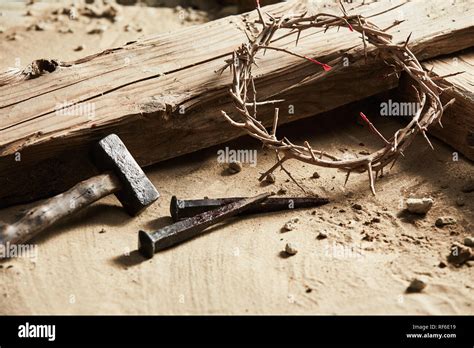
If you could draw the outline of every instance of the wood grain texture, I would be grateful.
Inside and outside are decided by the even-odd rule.
[[[0,88],[0,207],[33,200],[60,192],[95,173],[85,154],[94,142],[113,131],[120,136],[140,165],[144,166],[227,141],[242,134],[220,118],[219,110],[233,110],[227,92],[231,76],[227,73],[219,75],[214,72],[223,66],[224,60],[246,39],[244,28],[252,29],[255,13],[235,16],[167,34],[154,36],[62,65],[52,73]],[[372,48],[368,64],[363,60],[363,46],[358,35],[330,30],[326,33],[313,31],[302,35],[298,47],[294,47],[295,35],[275,42],[278,47],[291,47],[295,52],[308,55],[335,67],[330,73],[323,73],[318,66],[280,52],[269,52],[259,60],[256,80],[260,101],[272,97],[286,99],[280,106],[280,123],[314,115],[394,87],[398,82],[392,78],[382,78],[390,69],[374,57]],[[441,1],[427,2],[392,1],[361,6],[352,11],[366,16],[377,15],[370,19],[382,28],[390,27],[396,20],[406,20],[389,31],[394,37],[394,42],[403,42],[412,31],[411,48],[420,60],[457,51],[474,45],[473,9],[464,6],[451,6]],[[64,103],[78,103],[83,106],[94,105],[95,115],[63,115],[56,110]],[[268,6],[267,11],[278,13],[284,11],[322,11],[302,1]],[[262,121],[268,125],[273,116],[272,105],[259,108]],[[430,16],[433,6],[446,8],[437,16]],[[294,107],[294,114],[289,113],[290,106]],[[22,161],[14,161],[20,154]],[[350,65],[344,66],[345,57]]]
[[[461,74],[443,79],[454,87],[442,95],[442,101],[446,104],[450,99],[455,98],[456,102],[448,108],[442,119],[443,129],[438,125],[430,129],[430,133],[450,145],[469,159],[474,161],[474,49],[469,51],[428,61],[423,64],[426,69],[431,70],[438,76],[443,76],[459,72],[464,72]]]

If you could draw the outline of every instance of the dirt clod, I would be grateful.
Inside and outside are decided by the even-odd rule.
[[[440,217],[435,221],[435,225],[438,227],[443,227],[443,226],[456,224],[457,220],[453,217],[447,216],[442,216],[444,217]]]

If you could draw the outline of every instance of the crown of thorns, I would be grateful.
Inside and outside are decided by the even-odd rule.
[[[280,166],[301,189],[301,187],[282,164],[287,160],[294,159],[313,165],[340,169],[347,172],[344,186],[352,172],[368,172],[371,191],[375,194],[374,182],[388,164],[394,165],[399,155],[411,144],[418,132],[422,134],[432,149],[433,147],[426,134],[427,128],[435,122],[441,123],[441,119],[444,109],[455,101],[453,99],[443,106],[439,96],[447,87],[436,83],[429,73],[425,71],[415,56],[408,47],[411,34],[403,44],[392,44],[392,36],[360,15],[348,15],[341,2],[342,16],[323,13],[309,16],[305,13],[301,14],[285,14],[277,17],[266,13],[265,19],[259,4],[257,8],[259,18],[255,21],[263,27],[256,35],[252,36],[246,32],[249,42],[241,45],[233,54],[232,59],[228,59],[221,72],[229,66],[233,78],[230,93],[237,112],[237,118],[231,118],[223,109],[221,113],[230,124],[243,130],[251,136],[261,141],[265,147],[275,150],[277,159],[275,164],[260,176],[260,182]],[[279,108],[275,108],[272,130],[267,130],[257,116],[257,105],[281,102],[283,100],[257,101],[255,84],[252,72],[256,54],[261,50],[276,50],[308,60],[320,66],[326,71],[332,70],[331,66],[320,62],[310,57],[298,54],[285,49],[271,46],[272,38],[279,29],[290,29],[289,35],[297,33],[296,46],[302,31],[311,28],[324,28],[324,32],[332,27],[345,27],[362,35],[365,57],[367,57],[367,43],[374,45],[383,58],[384,62],[394,68],[394,73],[398,75],[400,71],[405,71],[413,80],[417,98],[420,106],[411,120],[404,128],[398,129],[392,137],[388,139],[381,134],[363,113],[359,114],[373,132],[380,138],[384,146],[371,154],[353,159],[342,159],[319,150],[313,149],[306,140],[303,145],[294,144],[285,137],[279,139],[276,134],[278,123]]]

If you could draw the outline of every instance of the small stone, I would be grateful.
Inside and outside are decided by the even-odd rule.
[[[275,183],[276,179],[276,178],[274,174],[271,173],[269,174],[265,177],[265,182],[270,184]]]
[[[370,152],[365,150],[363,150],[358,152],[360,153],[358,154],[363,155],[370,155]]]
[[[62,27],[58,29],[58,32],[62,34],[70,33],[74,33],[74,30],[72,28],[68,27]]]
[[[13,33],[11,33],[6,36],[6,40],[9,41],[14,41],[20,38],[19,37],[14,31]]]
[[[433,199],[429,198],[408,198],[406,202],[407,208],[409,212],[417,214],[425,214],[430,210],[434,203]]]
[[[281,188],[277,191],[277,195],[283,195],[287,193],[287,189],[283,188]]]
[[[242,168],[242,164],[239,162],[236,161],[228,163],[228,167],[227,169],[230,174],[235,174],[241,172]]]
[[[107,231],[103,228],[98,232],[101,234],[105,233]]]
[[[88,30],[87,33],[88,34],[101,34],[105,32],[107,30],[107,26],[103,25],[102,26],[96,27]]]
[[[464,206],[465,205],[465,201],[464,198],[460,197],[459,196],[456,200],[456,205],[460,207]]]
[[[465,246],[474,247],[474,237],[469,236],[464,239],[464,244]]]
[[[284,227],[283,225],[283,230],[287,231],[291,231],[295,229],[296,228],[296,224],[299,222],[299,218],[294,218],[285,223]]]
[[[474,180],[472,179],[467,182],[467,183],[462,186],[461,191],[465,193],[469,193],[474,191]]]
[[[473,258],[474,256],[470,248],[465,247],[462,245],[456,243],[451,246],[451,251],[447,258],[447,261],[455,265],[459,266],[463,264]]]
[[[435,221],[435,225],[438,227],[443,227],[443,226],[456,224],[456,222],[457,222],[455,218],[447,216],[443,216],[445,217],[440,217]]]
[[[290,255],[295,255],[298,251],[295,245],[296,244],[291,243],[287,243],[285,247],[285,252]]]
[[[416,278],[412,280],[410,284],[406,290],[407,293],[417,293],[422,291],[427,285],[426,281],[423,279]]]
[[[356,203],[352,205],[352,208],[356,210],[362,210],[362,206],[360,204]]]
[[[32,25],[27,28],[27,30],[44,31],[46,28],[46,26],[44,22],[39,22],[37,23]]]
[[[445,262],[441,261],[438,266],[439,268],[443,268],[447,267],[447,264]]]
[[[74,51],[80,51],[84,50],[85,46],[81,44],[82,45],[80,45],[75,48],[74,47]]]
[[[316,179],[320,178],[320,174],[318,172],[314,172],[312,176],[312,178]]]
[[[323,232],[320,232],[316,238],[319,240],[322,240],[327,238],[327,234]]]

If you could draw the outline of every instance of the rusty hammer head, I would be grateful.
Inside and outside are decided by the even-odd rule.
[[[92,151],[92,157],[95,164],[101,171],[111,171],[119,180],[121,184],[121,189],[114,194],[122,204],[124,208],[130,215],[135,216],[159,198],[159,193],[155,187],[146,176],[143,171],[118,136],[112,133],[99,141],[94,147]]]

